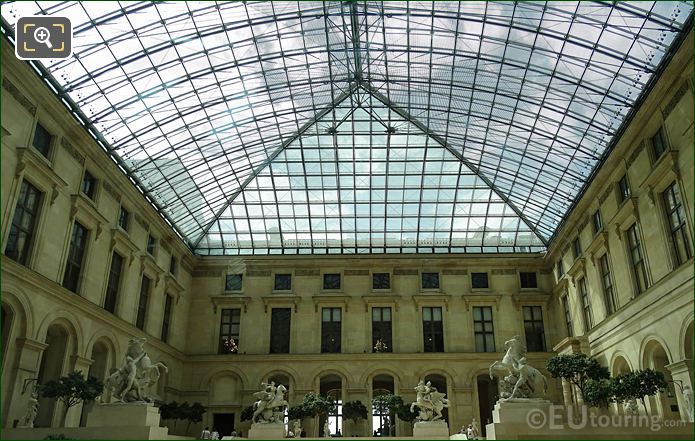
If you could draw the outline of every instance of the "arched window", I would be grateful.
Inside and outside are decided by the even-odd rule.
[[[374,436],[391,436],[391,434],[395,432],[393,421],[394,422],[394,415],[390,415],[387,409],[380,408],[376,406],[372,406],[372,428]],[[372,397],[376,397],[381,395],[394,394],[394,379],[389,375],[376,375],[372,381]]]
[[[336,404],[335,408],[327,415],[330,431],[330,435],[334,436],[340,433],[342,435],[343,430],[342,407],[342,381],[340,377],[336,375],[329,375],[320,379],[320,394],[327,397],[331,398]],[[325,419],[321,418],[319,427],[321,436],[327,436],[323,432],[323,430]]]

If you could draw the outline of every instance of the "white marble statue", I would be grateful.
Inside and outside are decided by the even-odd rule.
[[[18,427],[27,428],[34,428],[34,421],[37,415],[38,409],[38,394],[33,390],[27,403],[27,407],[24,415],[20,421]]]
[[[625,414],[635,416],[639,414],[639,409],[637,401],[635,398],[628,400],[626,404],[625,405]]]
[[[688,418],[688,422],[693,422],[695,414],[694,408],[693,391],[690,386],[685,385],[682,392],[684,401],[686,414]]]
[[[331,436],[330,432],[330,428],[328,419],[326,419],[326,420],[323,427],[323,436],[324,438],[328,438]]]
[[[254,411],[252,418],[252,423],[282,423],[284,418],[284,412],[288,405],[287,401],[284,398],[284,393],[288,390],[281,384],[276,386],[274,380],[269,383],[261,383],[262,389],[261,391],[254,393],[254,397],[258,399],[253,405]]]
[[[498,377],[500,392],[500,401],[504,401],[515,398],[544,398],[547,391],[547,381],[544,375],[535,368],[527,364],[525,356],[525,350],[519,336],[515,336],[504,343],[507,349],[502,361],[496,361],[490,366],[489,371],[490,378]]]
[[[126,353],[122,367],[105,380],[105,389],[111,390],[113,398],[121,402],[151,402],[154,400],[148,395],[148,391],[151,387],[156,386],[161,374],[161,371],[168,372],[168,368],[164,364],[160,362],[153,364],[143,346],[146,340],[145,338],[131,338]]]
[[[417,418],[418,421],[435,421],[442,418],[442,410],[448,406],[448,400],[445,398],[446,394],[437,391],[436,387],[432,386],[429,380],[426,384],[422,379],[414,389],[417,392],[416,401],[411,403],[410,410],[413,413],[416,406],[419,412]]]
[[[470,425],[473,430],[473,434],[475,438],[476,439],[480,438],[482,434],[481,433],[481,429],[479,424],[475,418],[473,418],[471,423]]]
[[[293,434],[294,438],[299,438],[301,435],[301,430],[302,432],[301,425],[301,421],[299,420],[295,420],[293,424]]]

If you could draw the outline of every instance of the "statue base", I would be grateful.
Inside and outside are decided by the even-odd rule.
[[[446,421],[442,420],[438,420],[436,421],[427,421],[415,422],[413,430],[413,439],[449,439],[450,437],[448,425]]]
[[[546,417],[550,415],[550,409],[552,402],[544,399],[522,398],[515,398],[504,401],[498,401],[495,405],[492,414],[493,422],[486,425],[486,439],[518,439],[525,434],[538,433],[538,430],[532,430],[531,424],[535,423],[534,416],[541,415]]]
[[[159,409],[152,404],[144,403],[121,403],[99,404],[95,405],[87,417],[86,428],[107,429],[121,435],[125,438],[125,434],[129,434],[129,437],[133,437],[141,439],[166,439],[168,436],[168,428],[159,426],[160,422],[160,418]],[[116,430],[112,428],[119,428]]]
[[[248,439],[264,439],[266,440],[281,439],[285,438],[285,428],[283,423],[253,423],[248,433]]]

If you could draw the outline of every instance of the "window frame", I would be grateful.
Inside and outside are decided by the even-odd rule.
[[[61,285],[65,288],[79,295],[84,277],[85,263],[92,232],[78,220],[73,220],[70,232],[70,239],[68,246]],[[78,227],[83,232],[79,248],[75,248],[76,233]],[[73,259],[74,252],[79,252],[79,259]],[[67,280],[69,276],[72,280]]]
[[[244,274],[242,273],[232,273],[230,274],[225,274],[224,285],[224,292],[243,292],[244,284],[243,278]],[[230,277],[239,277],[239,289],[230,289]]]
[[[155,236],[150,232],[148,232],[146,246],[146,251],[150,256],[155,257],[156,252],[158,247],[158,242]]]
[[[273,273],[273,293],[279,292],[286,293],[292,292],[293,288],[293,276],[292,272],[280,272],[276,273]],[[283,287],[278,288],[278,277],[289,277],[289,288],[281,288]]]
[[[321,353],[342,353],[342,334],[343,311],[341,307],[327,306],[321,308]],[[325,318],[327,311],[329,316],[329,321]]]
[[[56,144],[56,140],[58,136],[48,129],[44,123],[37,118],[34,125],[30,143],[31,147],[37,151],[41,156],[50,162],[52,162]],[[48,134],[48,141],[45,153],[42,149],[41,149],[35,145],[36,141],[37,133],[39,127]]]
[[[111,254],[111,260],[109,264],[109,268],[104,298],[103,307],[105,310],[110,312],[115,315],[117,314],[119,296],[124,277],[123,275],[124,265],[126,258],[115,250],[113,250]],[[114,259],[117,255],[121,259],[120,266],[117,277],[117,279],[113,284],[112,282],[114,275],[113,264],[114,266]],[[109,308],[111,301],[113,298],[113,311]]]
[[[39,231],[41,216],[45,195],[38,187],[28,180],[23,179],[14,205],[12,219],[9,224],[3,252],[5,256],[24,266],[29,267],[33,257]],[[21,231],[29,239],[24,241],[22,251],[16,250],[18,254],[17,259],[8,255],[8,248],[12,234],[13,227]],[[35,207],[33,207],[33,213],[26,209],[24,200],[20,206],[22,191],[25,185],[27,189],[27,197],[29,191],[35,191]],[[20,227],[24,219],[19,219],[15,227],[15,220],[18,215],[18,208],[22,209],[22,216],[28,212],[32,218],[31,222],[30,235]],[[19,238],[21,234],[17,233],[17,245],[19,242]]]
[[[613,314],[618,310],[619,306],[612,277],[612,269],[608,253],[606,252],[597,259],[597,268],[601,282],[603,292],[605,308],[607,317]]]
[[[524,332],[527,350],[529,352],[547,352],[547,340],[545,334],[545,325],[543,307],[539,305],[522,305],[522,315],[524,327]],[[540,346],[541,350],[533,350],[534,345],[530,344],[529,331],[527,328],[528,323],[532,329],[530,330],[540,335]],[[531,319],[526,319],[526,311],[531,310]]]
[[[371,287],[372,291],[381,292],[387,292],[391,290],[392,286],[392,276],[391,272],[385,271],[375,271],[370,274],[371,282]],[[388,286],[386,288],[380,287],[375,287],[375,277],[385,277],[388,282]]]
[[[138,300],[136,307],[136,317],[135,326],[144,332],[147,324],[147,315],[149,308],[149,304],[152,293],[152,284],[153,278],[148,275],[143,273],[140,279],[140,290]],[[147,284],[145,284],[145,280],[147,280]],[[145,285],[147,285],[146,290]]]
[[[321,274],[322,289],[323,291],[338,292],[342,290],[343,286],[343,278],[341,272],[327,272]],[[338,283],[337,287],[327,287],[326,282],[326,277],[334,277],[337,276]]]
[[[574,331],[571,311],[570,302],[568,294],[564,294],[561,298],[562,305],[563,309],[564,320],[567,334],[567,337],[574,337]]]
[[[665,223],[669,246],[669,252],[671,255],[674,269],[689,261],[693,255],[692,244],[689,236],[685,209],[679,186],[677,181],[674,181],[660,193],[661,204],[663,209],[663,215],[666,221]],[[674,226],[673,221],[674,213],[678,218],[680,223]],[[669,196],[673,198],[674,204],[673,208],[670,208]],[[680,239],[683,249],[680,249],[678,245]],[[681,257],[681,250],[686,254]],[[676,236],[680,236],[679,240]]]
[[[292,308],[286,307],[279,307],[277,308],[271,308],[269,342],[269,354],[287,354],[291,353],[292,345],[291,340],[292,318]],[[286,313],[288,314],[287,329],[275,329],[282,323],[278,322],[276,325],[275,316],[275,311]],[[275,345],[279,340],[280,335],[285,338],[280,343],[284,344],[281,349],[277,350]]]
[[[80,193],[87,197],[91,201],[95,203],[97,202],[97,191],[99,180],[85,167],[79,189]],[[85,182],[91,182],[90,185],[89,191],[85,191]],[[91,176],[91,181],[86,178]]]
[[[441,277],[440,272],[422,271],[420,274],[420,287],[422,291],[437,291],[441,290]],[[425,284],[425,277],[431,277],[436,275],[436,286],[426,287]]]
[[[595,327],[594,317],[590,294],[588,288],[586,280],[586,276],[582,276],[577,282],[579,284],[578,291],[578,295],[581,303],[582,311],[582,315],[584,324],[584,328],[585,334]]]
[[[165,343],[168,343],[170,329],[173,316],[174,300],[174,295],[165,292],[165,300],[163,312],[162,327],[161,331],[160,340]]]
[[[471,290],[475,291],[480,290],[490,290],[490,280],[489,273],[487,272],[482,272],[474,271],[476,272],[471,271],[470,276]],[[475,276],[478,275],[484,275],[485,277],[485,285],[484,287],[480,286],[475,286],[476,277]]]
[[[603,230],[603,221],[601,213],[600,208],[597,208],[593,213],[591,217],[592,221],[592,230],[594,236]]]
[[[473,321],[473,340],[475,352],[482,353],[496,352],[494,325],[494,316],[491,306],[473,306],[471,310]],[[487,336],[491,336],[492,340],[492,347],[488,348]],[[479,347],[477,337],[481,334],[483,347]],[[480,320],[476,319],[476,312],[479,311],[481,316]],[[485,312],[488,311],[490,318],[489,320],[485,318]],[[479,331],[477,325],[481,325],[482,330]],[[486,329],[489,324],[490,330]]]
[[[233,338],[238,348],[240,341],[241,308],[222,308],[220,314],[220,324],[218,330],[218,345],[217,354],[224,355],[235,354],[235,352],[224,352],[224,339],[229,338]],[[229,328],[229,333],[223,333],[223,326],[228,324]],[[228,314],[224,311],[229,311],[229,320],[225,322],[225,315]],[[235,334],[233,331],[235,324],[237,328],[237,332]],[[235,322],[235,311],[238,318]]]
[[[624,173],[617,183],[618,205],[621,205],[632,196],[632,191],[627,173]]]
[[[538,288],[538,276],[536,271],[519,271],[519,285],[521,290],[537,290]],[[533,278],[531,279],[536,283],[532,284],[535,286],[524,286],[524,279],[521,275],[526,274],[528,275],[533,274]]]
[[[117,224],[120,229],[128,234],[131,224],[131,215],[132,217],[131,211],[124,206],[120,204],[118,215]],[[122,216],[124,212],[126,214],[125,221],[125,227],[122,223]]]
[[[664,156],[666,152],[670,150],[665,128],[662,124],[656,131],[649,139],[650,145],[650,151],[652,159],[652,163],[655,164]],[[662,150],[659,150],[655,141],[658,137]]]
[[[444,313],[444,309],[440,306],[423,306],[421,309],[422,331],[423,339],[423,353],[444,353],[446,349],[444,331],[444,323],[443,319]],[[439,310],[440,320],[435,320],[435,310]],[[426,320],[426,312],[428,311],[431,318],[430,320]],[[431,337],[431,344],[428,344],[428,337]],[[439,326],[435,324],[439,322]],[[428,331],[428,323],[430,328]],[[436,339],[438,335],[440,338]]]
[[[642,247],[642,242],[639,229],[637,222],[635,222],[625,230],[627,251],[629,261],[631,268],[631,273],[633,281],[634,296],[637,296],[649,289],[650,285],[649,276],[646,263],[646,256]],[[635,261],[634,253],[637,251],[640,257],[639,261]],[[644,286],[643,286],[638,272],[641,272],[644,280]]]
[[[374,354],[377,339],[380,337],[387,347],[384,352],[393,352],[393,310],[395,309],[390,306],[374,306],[370,308],[371,326],[371,342],[372,340],[371,350]],[[383,334],[385,330],[379,330],[379,335],[376,335],[375,330],[375,323],[379,323],[381,324],[388,323],[388,325],[378,325],[377,327],[389,328],[386,332],[388,341],[384,341]],[[389,310],[389,315],[388,320],[383,319],[385,310]],[[380,320],[375,320],[375,311],[378,311]]]

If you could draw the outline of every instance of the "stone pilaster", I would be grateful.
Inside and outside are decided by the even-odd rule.
[[[693,360],[691,359],[684,359],[665,366],[670,372],[673,380],[675,384],[674,388],[677,399],[678,406],[681,419],[688,421],[689,417],[686,411],[686,405],[683,396],[682,391],[685,386],[689,386],[692,390],[693,386],[692,384]]]

